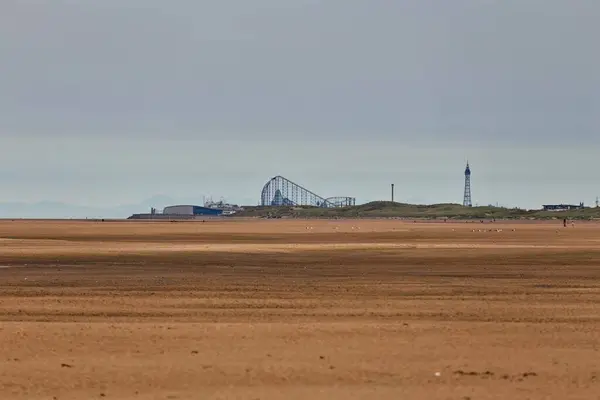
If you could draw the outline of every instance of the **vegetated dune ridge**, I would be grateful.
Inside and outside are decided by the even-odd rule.
[[[418,223],[389,220],[301,220],[216,221],[198,222],[136,222],[0,221],[0,343],[0,391],[2,399],[354,399],[595,399],[600,391],[600,224],[584,221],[563,229],[562,223]]]
[[[354,206],[329,208],[310,206],[287,206],[283,207],[259,206],[245,206],[244,210],[235,215],[247,217],[261,217],[324,218],[388,218],[453,219],[506,219],[510,220],[531,219],[541,220],[566,218],[587,220],[600,219],[600,207],[588,207],[581,209],[564,210],[559,212],[539,209],[526,210],[526,209],[499,207],[490,205],[469,207],[458,204],[431,204],[427,205],[413,204],[385,201],[375,201]]]

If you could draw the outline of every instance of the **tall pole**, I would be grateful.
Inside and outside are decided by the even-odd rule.
[[[394,185],[392,182],[391,187],[391,201],[394,202]]]

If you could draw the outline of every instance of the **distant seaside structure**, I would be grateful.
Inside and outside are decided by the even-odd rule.
[[[463,202],[463,206],[470,207],[472,207],[470,178],[471,174],[470,166],[467,160],[466,168],[464,172],[465,177],[464,192]]]
[[[550,204],[542,205],[543,212],[544,211],[560,211],[581,210],[585,208],[583,201],[582,203],[581,201],[579,205],[567,204]]]
[[[266,183],[263,187],[261,193],[260,206],[313,206],[327,208],[332,208],[352,206],[356,206],[356,199],[353,197],[334,197],[324,198],[305,188],[281,176],[275,176]]]
[[[175,220],[198,219],[202,219],[206,217],[211,217],[230,216],[235,214],[239,211],[243,211],[243,208],[238,206],[238,205],[226,203],[222,198],[219,202],[215,202],[211,199],[204,201],[204,206],[192,205],[178,205],[168,206],[163,209],[162,213],[158,213],[156,209],[151,207],[151,213],[134,214],[127,219],[152,219]]]

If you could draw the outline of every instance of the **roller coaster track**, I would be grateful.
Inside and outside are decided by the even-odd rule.
[[[351,197],[336,197],[324,198],[309,190],[281,176],[276,176],[267,182],[264,186],[261,193],[261,206],[299,206],[303,205],[329,208],[334,207],[343,207],[355,205],[355,198]]]

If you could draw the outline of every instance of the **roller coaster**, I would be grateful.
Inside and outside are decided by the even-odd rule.
[[[261,194],[261,206],[313,206],[327,208],[332,208],[354,206],[356,202],[354,197],[334,197],[324,198],[305,188],[281,176],[275,176],[266,183],[263,188]]]

